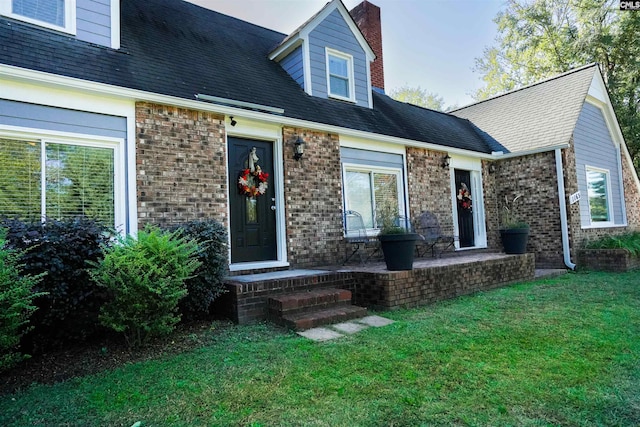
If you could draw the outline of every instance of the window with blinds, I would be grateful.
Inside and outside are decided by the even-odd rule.
[[[29,219],[39,218],[44,216],[57,219],[63,219],[83,215],[109,225],[115,225],[115,157],[113,148],[23,140],[0,139],[0,164],[4,165],[0,173],[0,215]]]

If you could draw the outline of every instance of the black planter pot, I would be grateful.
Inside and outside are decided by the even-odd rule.
[[[413,266],[415,243],[418,238],[417,233],[409,233],[407,234],[387,234],[378,236],[382,249],[387,269],[391,271],[412,270]]]
[[[522,254],[526,253],[526,248],[528,240],[529,234],[529,228],[516,228],[512,229],[500,229],[501,238],[505,254]]]

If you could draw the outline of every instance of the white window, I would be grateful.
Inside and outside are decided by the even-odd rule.
[[[376,221],[376,212],[383,207],[389,206],[393,208],[397,207],[398,216],[404,217],[404,195],[402,181],[402,174],[399,169],[385,168],[376,169],[355,165],[344,165],[344,184],[345,206],[346,210],[352,210],[357,212],[362,216],[365,227],[369,229],[375,229],[379,227]]]
[[[355,102],[353,68],[353,57],[349,55],[326,48],[327,74],[327,79],[328,95],[331,97]]]
[[[0,13],[7,16],[49,28],[75,34],[76,29],[75,14],[76,0],[0,0]]]
[[[607,225],[613,223],[612,205],[610,182],[610,175],[608,170],[600,169],[586,166],[586,175],[588,199],[590,216],[591,222],[600,225]]]
[[[35,220],[46,217],[58,219],[72,218],[81,215],[95,219],[109,226],[119,226],[123,224],[121,187],[119,144],[92,142],[71,142],[40,139],[24,139],[4,138],[0,136],[0,162],[3,166],[0,170],[0,215],[31,220]]]

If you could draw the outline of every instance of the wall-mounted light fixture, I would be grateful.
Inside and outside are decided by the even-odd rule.
[[[448,168],[450,166],[450,162],[451,158],[447,153],[446,155],[443,159],[442,166],[444,168]]]
[[[235,126],[237,123],[237,121],[233,119],[235,118],[232,116],[230,116],[230,122],[231,126]]]
[[[493,162],[489,164],[488,169],[489,174],[492,174],[496,172],[496,166]]]
[[[299,135],[298,137],[294,144],[294,158],[295,160],[299,160],[303,156],[304,152],[304,148],[305,144],[303,140],[302,140]]]

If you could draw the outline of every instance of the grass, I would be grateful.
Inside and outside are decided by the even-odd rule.
[[[638,274],[589,273],[577,274],[514,286],[417,309],[380,313],[397,321],[383,328],[371,328],[335,341],[316,343],[265,324],[231,327],[217,334],[215,344],[165,359],[126,365],[119,369],[50,386],[36,385],[18,394],[0,397],[0,426],[49,425],[85,426],[90,425],[129,426],[140,420],[143,426],[456,426],[605,426],[631,426],[640,424],[640,283]]]

